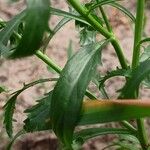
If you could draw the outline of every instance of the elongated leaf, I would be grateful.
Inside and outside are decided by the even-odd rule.
[[[90,25],[85,19],[76,12],[68,12],[54,8],[50,7],[50,11],[51,9],[50,13],[54,15],[61,16],[75,20],[76,20],[83,23],[87,25]]]
[[[18,132],[9,143],[6,149],[7,150],[11,150],[12,147],[17,138],[26,133],[24,132],[26,131],[22,130]]]
[[[118,9],[126,15],[127,15],[134,23],[136,19],[135,18],[133,14],[127,9],[123,6],[117,3],[110,3],[110,5]]]
[[[17,48],[11,56],[11,58],[16,58],[28,56],[32,55],[40,48],[42,41],[44,33],[48,30],[48,23],[50,15],[50,11],[49,7],[50,5],[50,1],[48,0],[28,0],[27,2],[28,6],[27,9],[27,13],[25,21],[25,29],[23,33],[23,36]]]
[[[22,21],[25,16],[26,12],[27,11],[24,11],[14,17],[13,19],[6,23],[6,25],[0,32],[0,43],[5,45],[5,47],[7,43],[10,38],[10,36],[14,33],[12,32],[16,31],[19,25]]]
[[[15,31],[17,31],[19,25],[23,20],[25,16],[26,12],[27,11],[24,11],[14,17],[12,20],[8,21],[4,27],[0,32],[0,55],[5,56],[11,55],[10,54],[10,48],[7,47],[7,44],[10,38]]]
[[[91,11],[92,10],[100,6],[106,5],[110,5],[118,9],[126,15],[134,22],[135,22],[135,18],[133,14],[127,9],[123,6],[116,2],[117,1],[121,1],[119,0],[102,0],[96,3],[96,4],[91,7]]]
[[[100,47],[100,43],[96,44],[87,45],[84,47],[70,59],[67,63],[60,76],[60,78],[57,83],[54,89],[52,97],[51,113],[52,125],[53,129],[56,134],[61,140],[64,143],[68,146],[70,146],[72,142],[72,137],[74,128],[76,125],[80,112],[82,104],[82,101],[88,85],[91,79],[92,75],[95,70],[97,62],[98,54]]]
[[[4,122],[7,133],[9,137],[12,137],[13,131],[12,120],[13,122],[13,117],[15,106],[16,101],[17,97],[19,94],[18,93],[16,94],[10,98],[6,104],[5,103],[4,110]]]
[[[87,128],[89,129],[85,129],[80,131],[76,133],[75,132],[74,139],[82,138],[84,142],[85,141],[95,137],[102,135],[111,134],[129,134],[127,135],[132,134],[126,129],[112,128]]]
[[[136,118],[137,119],[150,116],[150,102],[145,100],[139,101],[141,100],[122,100],[106,101],[102,100],[104,101],[97,100],[93,101],[86,100],[83,104],[82,109],[82,111],[80,115],[80,121],[79,119],[78,125],[86,125],[90,124],[103,123],[116,121],[120,121],[134,119]]]
[[[42,79],[35,81],[31,83],[24,85],[25,86],[21,89],[11,94],[14,95],[10,98],[9,99],[6,104],[5,104],[3,108],[4,108],[4,122],[6,130],[10,138],[11,137],[12,137],[13,132],[12,128],[13,130],[13,126],[12,123],[13,117],[15,106],[16,101],[18,96],[24,91],[29,88],[37,84],[50,81],[54,80],[55,82],[55,79]]]
[[[26,110],[25,109],[25,113],[28,113],[28,118],[23,122],[25,123],[24,127],[25,131],[29,132],[38,131],[48,130],[51,129],[51,125],[49,116],[50,112],[51,99],[52,93],[51,91],[49,95],[48,93],[47,96],[38,101],[38,104],[37,104],[31,108]]]
[[[125,98],[129,99],[131,98],[135,98],[134,95],[135,90],[136,92],[137,86],[138,88],[140,84],[148,75],[149,77],[150,71],[150,60],[147,60],[143,62],[134,70],[133,70],[131,78],[126,82],[126,84],[122,90],[120,97],[121,98]]]

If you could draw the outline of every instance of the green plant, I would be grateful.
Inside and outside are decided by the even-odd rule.
[[[146,42],[150,42],[150,38],[143,36],[144,28],[144,20],[145,0],[137,0],[137,9],[136,17],[119,2],[119,0],[92,0],[87,3],[82,3],[77,0],[66,0],[70,9],[68,12],[51,7],[49,0],[27,0],[27,8],[8,22],[0,20],[0,48],[2,57],[12,59],[26,57],[31,55],[35,55],[60,75],[59,79],[43,79],[24,85],[23,88],[11,94],[11,95],[4,107],[4,124],[7,132],[12,141],[8,147],[9,150],[11,146],[16,138],[21,134],[38,131],[49,130],[53,130],[61,142],[62,144],[62,149],[80,149],[79,147],[87,140],[94,137],[107,134],[115,134],[120,135],[118,141],[107,147],[108,149],[112,146],[116,147],[116,149],[133,149],[132,144],[136,145],[138,149],[149,150],[149,143],[144,123],[142,118],[150,116],[150,104],[148,101],[128,100],[126,99],[138,99],[140,86],[142,84],[148,87],[150,83],[149,77],[150,73],[149,47],[144,47],[145,51],[141,54],[141,45]],[[64,68],[62,69],[56,64],[44,53],[50,41],[57,32],[70,20],[74,20],[76,25],[79,29],[81,49],[72,56],[71,49],[71,43],[69,47],[69,58]],[[135,29],[133,55],[132,64],[127,63],[118,39],[116,38],[105,11],[105,4],[116,8],[123,12],[135,25]],[[14,110],[18,95],[32,86],[45,82],[53,82],[57,82],[53,90],[45,94],[43,99],[39,100],[36,105],[24,111],[29,114],[24,122],[24,126],[23,130],[13,137],[13,128],[12,126]],[[92,81],[97,87],[105,98],[110,99],[104,86],[105,81],[116,76],[122,76],[126,79],[123,87],[119,92],[118,100],[112,100],[106,101],[98,100],[91,92],[87,90],[90,81]],[[100,76],[95,76],[96,68],[100,64],[102,51],[108,43],[111,43],[115,51],[121,66],[116,66],[116,70],[109,72],[104,77]],[[90,128],[78,131],[74,128],[78,126],[93,125],[99,123],[113,122],[114,121],[119,121],[122,127],[118,128]],[[48,26],[48,22],[52,14],[63,17],[53,30]],[[133,126],[129,121],[131,119],[136,119],[137,125]],[[99,34],[105,37],[99,42],[96,37]],[[5,92],[4,87],[0,87],[0,92]],[[84,100],[85,95],[91,100]]]

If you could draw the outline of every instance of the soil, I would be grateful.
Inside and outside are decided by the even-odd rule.
[[[12,92],[22,87],[23,83],[28,83],[35,80],[42,78],[53,77],[57,77],[57,75],[48,70],[46,66],[36,57],[34,56],[23,59],[13,60],[0,60],[0,85],[4,85]],[[73,40],[73,48],[75,52],[79,48],[79,44],[78,38],[77,29],[75,29],[74,22],[70,22],[58,33],[56,34],[54,38],[49,45],[46,53],[60,66],[63,67],[67,60],[67,52],[66,50],[69,44],[69,40]],[[133,33],[131,21],[128,19],[121,13],[115,9],[106,8],[108,12],[110,21],[117,36],[120,41],[129,62],[131,62],[132,51],[133,43]],[[16,143],[13,148],[15,150],[56,150],[59,144],[55,136],[51,133],[45,132],[40,133],[28,134],[21,137]],[[26,117],[23,113],[24,109],[31,107],[40,96],[49,91],[53,88],[53,83],[49,84],[43,84],[29,89],[19,96],[15,112],[14,118],[17,118],[17,122],[14,123],[14,131],[17,132],[22,126],[23,121]],[[7,20],[11,18],[25,7],[25,1],[21,0],[19,2],[12,4],[6,2],[6,0],[0,0],[0,18]],[[110,44],[103,52],[102,61],[103,59],[103,66],[99,68],[101,72],[105,73],[109,70],[115,69],[119,64],[114,51]],[[83,149],[90,150],[101,150],[107,143],[111,142],[115,138],[112,136],[105,136],[91,140],[84,144]],[[0,97],[0,150],[4,150],[6,145],[8,142],[8,138],[3,127],[2,123],[3,119],[2,117],[3,109],[2,107],[6,102],[8,95],[6,94],[1,94]],[[116,78],[106,83],[106,87],[108,90],[110,98],[116,98],[115,91],[121,88],[123,81],[121,78]],[[55,7],[60,8],[64,10],[68,10],[66,3],[62,0],[52,0],[52,5]],[[130,1],[128,0],[122,3],[134,13],[135,13],[135,0]],[[141,89],[141,99],[150,98],[150,91],[146,89]],[[50,24],[53,26],[58,23],[59,17],[52,17]],[[146,34],[150,34],[150,22],[147,22],[146,29]],[[90,86],[91,91],[95,91],[94,85]],[[148,16],[149,11],[147,8],[147,16],[150,20],[149,15]],[[116,124],[111,124],[111,126],[116,126]]]

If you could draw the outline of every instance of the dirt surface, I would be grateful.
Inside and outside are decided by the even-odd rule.
[[[0,85],[4,85],[9,88],[10,92],[12,92],[22,87],[23,83],[28,83],[35,80],[42,78],[53,77],[57,77],[57,75],[48,71],[47,66],[43,63],[35,56],[29,58],[14,60],[0,60]],[[52,58],[59,66],[63,67],[67,59],[67,54],[66,50],[71,39],[73,42],[73,47],[75,52],[79,46],[77,37],[78,35],[73,22],[69,22],[60,32],[56,34],[54,38],[49,45],[47,51],[48,56]],[[108,14],[115,33],[120,41],[129,62],[131,62],[132,49],[133,45],[133,34],[132,25],[129,20],[123,14],[119,12],[114,9],[107,8]],[[25,118],[25,115],[23,115],[23,111],[33,105],[37,99],[45,93],[49,91],[53,88],[53,83],[49,84],[43,84],[29,89],[19,96],[16,108],[14,118],[18,119],[14,126],[15,133],[23,126],[22,122]],[[32,134],[27,134],[17,141],[13,149],[16,150],[56,150],[57,148],[58,142],[53,134],[42,132],[44,133]],[[10,4],[6,3],[6,0],[0,0],[0,18],[5,20],[9,20],[12,16],[23,10],[25,5],[25,1],[21,1],[14,4]],[[104,51],[102,58],[104,65],[100,69],[104,74],[109,70],[115,69],[119,64],[114,51],[112,47],[108,46]],[[5,103],[8,96],[7,94],[0,95],[0,148],[1,150],[5,149],[4,145],[8,142],[8,138],[3,128],[2,121],[3,120],[2,115],[3,112],[2,107]],[[83,149],[90,150],[100,150],[106,143],[111,141],[114,138],[110,136],[105,136],[90,141],[85,144]],[[123,81],[121,78],[116,78],[106,83],[110,98],[115,98],[114,92],[120,88],[121,88]],[[62,0],[53,0],[52,3],[53,6],[64,10],[68,10],[66,3]],[[127,0],[124,4],[134,13],[135,9],[135,4],[134,0],[131,1]],[[150,98],[150,91],[145,89],[141,91],[141,99]],[[59,21],[58,17],[52,17],[50,24],[53,26]],[[150,33],[150,22],[147,22],[146,31],[147,34]],[[91,91],[94,91],[95,89],[93,85],[91,85]],[[147,18],[149,12],[147,9]]]

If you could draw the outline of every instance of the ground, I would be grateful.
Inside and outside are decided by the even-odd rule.
[[[28,83],[34,80],[42,78],[52,77],[56,77],[57,75],[48,71],[47,66],[43,63],[35,56],[29,58],[14,60],[0,60],[0,84],[9,87],[10,93],[22,87],[23,83]],[[78,42],[78,38],[77,30],[74,26],[74,22],[71,22],[64,27],[54,38],[49,45],[47,52],[48,56],[52,58],[59,66],[63,67],[67,59],[67,54],[66,50],[69,44],[69,40],[73,40],[73,48],[75,52],[79,46]],[[126,18],[123,14],[119,12],[114,9],[108,9],[107,7],[108,14],[115,33],[120,41],[129,62],[131,62],[132,49],[133,45],[133,27],[130,20]],[[45,149],[56,150],[57,148],[58,142],[53,134],[42,132],[44,133],[29,134],[24,136],[17,141],[13,149],[18,150],[40,150]],[[53,84],[45,84],[31,88],[23,93],[19,98],[17,104],[17,108],[15,112],[15,118],[17,118],[17,121],[14,126],[14,130],[17,131],[22,127],[22,121],[26,118],[23,114],[24,109],[28,108],[33,105],[38,98],[44,93],[49,91],[53,86]],[[24,8],[25,1],[21,1],[14,4],[10,4],[6,3],[6,0],[0,0],[0,18],[8,20]],[[114,51],[112,47],[108,46],[104,51],[102,58],[104,63],[103,67],[100,67],[101,71],[104,73],[109,70],[115,69],[119,64]],[[104,146],[106,142],[111,141],[113,137],[109,136],[104,137],[95,139],[88,142],[83,146],[83,149],[100,150]],[[5,149],[5,143],[7,143],[7,135],[6,135],[2,125],[2,107],[5,103],[7,99],[7,94],[0,96],[0,138],[1,142],[0,147],[1,150]],[[123,82],[121,78],[116,78],[107,82],[106,86],[109,92],[109,95],[111,98],[115,98],[114,91],[120,88]],[[53,6],[66,10],[68,9],[66,3],[62,0],[53,0],[52,3]],[[123,2],[126,7],[130,9],[134,14],[135,10],[135,0],[130,1],[128,0]],[[150,98],[150,92],[147,90],[141,90],[141,99]],[[52,17],[50,24],[53,26],[58,22],[58,17]],[[150,34],[150,22],[147,22],[146,29],[146,34]],[[91,91],[95,91],[94,85],[91,85]],[[149,10],[146,11],[148,17]]]

